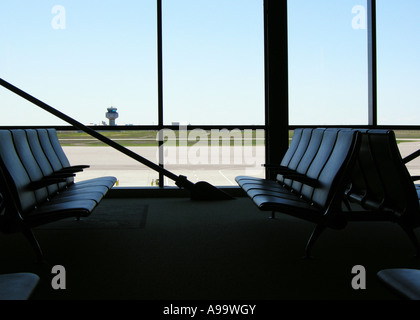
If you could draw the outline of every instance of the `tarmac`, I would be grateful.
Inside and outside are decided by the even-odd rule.
[[[185,147],[169,147],[164,148],[165,159],[163,168],[177,175],[185,175],[191,182],[206,181],[217,186],[237,186],[235,176],[244,175],[260,177],[264,177],[264,169],[261,165],[265,163],[264,146],[250,147],[207,147],[203,148]],[[76,175],[76,181],[79,181],[102,176],[115,176],[118,180],[116,186],[127,187],[149,187],[158,185],[159,173],[111,147],[103,146],[88,147],[76,146],[64,146],[63,149],[72,165],[87,164],[91,167]],[[156,164],[159,164],[159,147],[128,147],[132,151]],[[175,182],[165,176],[164,186],[175,186]]]
[[[216,186],[236,186],[235,177],[241,175],[264,177],[264,170],[262,166],[265,162],[264,146],[228,147],[169,147],[162,149],[165,156],[164,168],[177,175],[185,175],[191,182],[206,181]],[[158,185],[159,174],[145,165],[110,147],[104,146],[87,147],[77,146],[64,146],[63,148],[72,165],[87,164],[91,167],[76,175],[76,181],[79,181],[102,176],[115,176],[118,180],[116,187],[149,187]],[[159,151],[157,147],[129,147],[128,149],[159,165]],[[403,158],[411,153],[420,149],[420,141],[399,142],[400,153]],[[420,157],[406,164],[407,168],[411,175],[420,175]],[[175,186],[175,182],[165,176],[164,186]]]
[[[399,146],[400,153],[402,157],[403,158],[407,156],[420,149],[420,140],[418,141],[401,142],[397,145]],[[418,175],[420,175],[420,157],[418,157],[407,163],[406,166],[411,176]]]

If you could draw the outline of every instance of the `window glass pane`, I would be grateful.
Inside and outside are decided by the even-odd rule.
[[[134,159],[99,141],[83,132],[67,131],[59,131],[58,136],[63,149],[72,165],[89,165],[90,167],[82,172],[76,174],[75,180],[79,181],[108,175],[117,177],[116,187],[134,187],[138,186],[157,187],[159,183],[159,174],[153,170]],[[158,156],[158,142],[156,139],[156,131],[109,131],[100,133],[108,137],[144,158],[155,163],[159,163]]]
[[[179,123],[200,125],[205,124],[257,125],[264,124],[264,49],[263,0],[163,0],[163,44],[164,120],[165,124]]]
[[[368,123],[367,43],[366,1],[344,0],[288,0],[289,62],[289,123],[293,125],[363,125]]]
[[[142,124],[157,124],[156,17],[156,1],[116,0],[99,1],[65,0],[58,5],[56,1],[41,1],[20,0],[16,1],[0,1],[0,63],[1,77],[48,104],[84,124],[101,125],[110,123],[106,116],[107,108],[114,106],[118,111],[117,125]],[[67,124],[1,88],[0,97],[2,105],[7,107],[9,111],[3,114],[0,125],[48,125]]]
[[[164,155],[164,167],[175,174],[186,176],[191,182],[195,183],[201,181],[205,181],[218,186],[237,186],[235,179],[236,176],[245,175],[249,176],[264,177],[264,169],[261,165],[265,163],[264,130],[245,130],[235,129],[231,130],[223,129],[218,129],[206,130],[198,129],[187,131],[181,127],[180,130],[163,130],[161,138],[163,142],[162,151]],[[165,185],[174,186],[175,182],[165,177]]]
[[[402,158],[404,158],[419,150],[420,146],[419,147],[420,135],[420,131],[416,130],[402,130],[404,131],[395,130],[396,139],[397,141],[399,150],[401,154]],[[410,161],[405,164],[411,176],[416,176],[420,175],[420,156]]]
[[[420,21],[419,17],[420,7],[420,2],[417,0],[404,0],[400,1],[377,1],[377,36],[378,112],[378,124],[385,125],[420,125],[420,115],[419,111],[420,103],[420,92],[419,88],[420,78],[420,44],[419,40],[420,28]]]

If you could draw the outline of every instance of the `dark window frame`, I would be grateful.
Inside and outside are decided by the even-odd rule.
[[[288,82],[288,29],[287,0],[262,0],[264,7],[264,41],[265,87],[265,125],[187,125],[186,130],[202,129],[206,130],[217,129],[246,129],[265,130],[265,145],[266,163],[279,163],[288,147],[289,141],[289,131],[299,127],[314,127],[312,126],[289,125]],[[420,130],[420,126],[408,125],[398,125],[382,126],[377,124],[377,71],[376,48],[376,0],[367,0],[368,50],[368,124],[363,126],[351,126],[333,125],[324,127],[383,128],[398,130]],[[158,125],[109,126],[100,128],[101,131],[107,131],[122,130],[126,131],[137,130],[158,130],[167,129],[176,130],[180,128],[172,125],[164,125],[163,85],[162,54],[162,0],[157,0],[157,21],[158,101]],[[65,131],[75,130],[74,126],[42,126]],[[272,178],[274,174],[266,170],[266,178]],[[160,176],[160,188],[164,187],[164,178]],[[23,128],[23,126],[8,126],[3,128]],[[38,128],[39,126],[28,127],[24,128]],[[99,129],[95,125],[91,129]]]

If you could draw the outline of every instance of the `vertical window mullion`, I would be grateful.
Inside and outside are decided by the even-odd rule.
[[[162,0],[157,0],[157,44],[158,76],[158,121],[159,135],[162,135],[163,125],[163,76],[162,47]],[[159,147],[159,163],[161,167],[164,167],[163,138],[159,136],[158,149]],[[159,187],[164,188],[164,178],[163,173],[159,172]]]
[[[376,40],[376,0],[367,0],[367,13],[368,35],[368,100],[368,124],[371,126],[377,126],[377,63]]]
[[[282,158],[288,147],[289,116],[288,73],[288,48],[287,1],[264,0],[265,48],[265,91],[266,99],[265,103],[266,153],[266,163],[271,164],[280,163]],[[266,174],[266,178],[275,178],[275,173],[267,169]]]

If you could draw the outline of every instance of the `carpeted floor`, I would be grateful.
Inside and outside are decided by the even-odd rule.
[[[140,205],[132,206],[130,201],[120,203],[115,201],[108,204],[110,205],[100,205],[95,209],[95,213],[87,218],[80,219],[78,220],[74,218],[65,219],[49,224],[44,225],[37,228],[38,230],[45,229],[53,229],[57,230],[64,229],[88,229],[92,230],[97,229],[128,229],[135,228],[133,229],[144,228],[147,220],[148,205]]]
[[[391,223],[352,223],[343,231],[326,230],[314,247],[314,260],[303,259],[304,248],[314,226],[310,223],[291,217],[279,214],[275,220],[268,219],[268,215],[257,210],[248,198],[240,198],[230,201],[196,202],[184,198],[158,199],[104,199],[92,216],[92,220],[59,222],[34,230],[46,257],[46,263],[36,264],[34,254],[22,234],[0,235],[0,246],[1,256],[0,273],[33,272],[41,277],[40,283],[33,295],[32,300],[56,299],[99,300],[109,299],[126,300],[289,300],[393,300],[398,299],[376,277],[377,271],[387,268],[420,268],[420,261],[413,258],[413,249],[407,237],[399,227]],[[53,265],[63,265],[66,271],[66,290],[54,290],[50,283],[54,276],[51,272]],[[366,290],[356,290],[352,288],[352,267],[360,264],[366,268]]]

